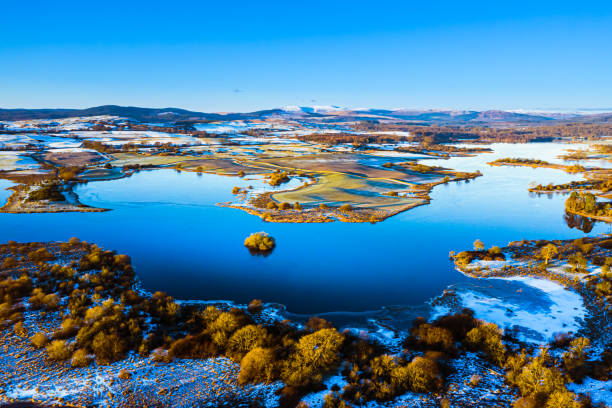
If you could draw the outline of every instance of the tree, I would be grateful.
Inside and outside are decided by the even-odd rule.
[[[92,342],[92,348],[97,360],[99,364],[107,364],[118,360],[122,357],[126,347],[124,340],[114,333],[106,333],[102,331],[97,333]]]
[[[266,348],[256,347],[248,352],[242,359],[240,365],[240,371],[238,377],[239,384],[243,385],[252,382],[269,382],[273,380],[274,376],[274,355],[272,351]]]
[[[336,329],[330,328],[326,328],[300,338],[290,359],[286,364],[282,373],[282,378],[285,383],[292,386],[302,386],[320,381],[322,378],[322,372],[330,368],[339,361],[338,353],[345,337],[336,331]]]
[[[497,325],[490,323],[482,323],[482,324],[472,329],[467,333],[466,338],[467,344],[476,349],[483,350],[490,360],[499,365],[503,363],[505,352],[505,348],[501,340],[502,332]]]
[[[15,323],[13,327],[13,330],[16,335],[23,338],[27,338],[28,334],[28,329],[24,326],[22,321],[18,321],[20,322]]]
[[[338,358],[338,353],[342,344],[344,337],[333,328],[326,328],[318,331],[312,334],[301,337],[296,347],[296,357],[302,363],[316,369],[327,369],[337,362]]]
[[[590,193],[586,193],[583,197],[584,203],[584,211],[587,213],[592,213],[596,211],[597,207],[597,203],[594,195]]]
[[[540,249],[540,255],[544,260],[546,265],[548,265],[549,260],[558,254],[558,250],[556,246],[554,244],[550,243]]]
[[[352,206],[351,205],[347,203],[348,204],[343,204],[343,205],[339,207],[339,210],[343,212],[348,212],[352,210]]]
[[[258,299],[253,299],[248,305],[247,309],[249,313],[258,313],[262,311],[263,309],[263,304],[262,300]]]
[[[564,390],[562,391],[557,391],[551,394],[546,403],[545,408],[580,408],[582,405],[576,400],[576,396],[572,393]]]
[[[485,246],[484,247],[484,243],[480,240],[479,239],[475,240],[473,244],[474,250],[479,251],[483,250]]]
[[[428,392],[436,390],[441,385],[438,377],[438,368],[436,363],[431,359],[423,357],[415,357],[408,365],[408,376],[411,389],[416,392]]]
[[[279,172],[273,173],[269,176],[269,180],[268,183],[272,186],[277,186],[283,183],[287,183],[290,179],[287,173],[288,172],[282,171],[284,172]]]
[[[422,324],[415,329],[413,334],[417,340],[421,342],[429,348],[434,349],[446,350],[450,349],[453,345],[454,340],[451,332],[447,328],[433,326],[429,324]]]
[[[212,339],[214,343],[220,347],[225,347],[230,335],[239,327],[239,323],[236,317],[232,313],[226,312],[222,312],[209,326],[207,329],[210,334]]]
[[[579,337],[571,340],[569,350],[562,355],[563,364],[566,371],[574,380],[580,380],[584,375],[584,368],[586,357],[586,351],[590,346],[590,339],[583,337]]]
[[[581,254],[583,253],[575,253],[568,257],[568,262],[571,266],[572,264],[573,271],[577,273],[578,271],[586,272],[586,268],[588,264],[588,260]]]
[[[266,252],[272,250],[275,246],[275,242],[274,238],[270,236],[266,233],[262,231],[263,232],[254,233],[245,239],[244,245],[251,250],[261,252]]]
[[[251,350],[256,347],[263,347],[267,341],[268,335],[266,329],[258,325],[247,325],[235,331],[228,341],[228,351],[231,357],[238,361]]]
[[[492,255],[498,255],[502,253],[501,248],[498,246],[492,246],[488,251],[489,254]]]
[[[565,386],[563,377],[560,371],[555,367],[549,367],[550,358],[546,349],[543,349],[539,356],[532,358],[530,362],[522,367],[518,373],[509,378],[518,388],[522,396],[533,398],[542,405],[550,395],[556,392],[565,392]]]

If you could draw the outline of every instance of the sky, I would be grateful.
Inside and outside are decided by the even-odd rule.
[[[557,110],[612,109],[612,2],[572,1],[363,1],[172,1],[106,0],[102,2],[32,0],[3,2],[0,8],[0,108],[81,108],[109,104],[150,107],[176,107],[207,112],[248,111],[293,105],[306,106],[335,105],[340,107]]]

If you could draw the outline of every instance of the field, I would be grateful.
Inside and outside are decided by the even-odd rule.
[[[410,184],[391,180],[382,180],[370,179],[347,174],[332,173],[321,175],[315,184],[295,190],[273,194],[272,198],[279,202],[299,203],[305,206],[317,206],[321,204],[336,207],[346,204],[360,208],[370,208],[395,211],[423,203],[422,199],[407,197],[393,197],[385,194],[391,192],[408,193],[410,189]]]
[[[225,204],[277,222],[327,222],[334,219],[348,222],[379,221],[405,210],[428,202],[428,193],[436,184],[478,176],[470,173],[456,173],[449,169],[436,169],[425,166],[415,167],[419,161],[426,161],[430,156],[398,151],[393,143],[371,143],[366,150],[354,145],[303,141],[295,140],[294,136],[325,132],[334,135],[348,134],[356,137],[385,138],[384,132],[353,131],[347,126],[335,124],[313,126],[308,122],[275,120],[239,121],[217,124],[197,125],[190,129],[167,126],[132,124],[118,117],[102,116],[89,119],[83,118],[68,119],[55,122],[40,120],[13,122],[6,127],[11,133],[1,137],[14,148],[28,146],[34,149],[26,153],[4,151],[0,157],[0,164],[5,176],[25,186],[17,190],[3,211],[22,212],[92,211],[79,204],[71,182],[101,182],[129,176],[141,169],[174,168],[178,170],[238,177],[261,175],[270,178],[274,172],[288,172],[287,180],[309,178],[307,185],[290,191],[279,191],[272,196],[253,191],[237,196],[238,202]],[[56,178],[73,200],[73,206],[59,202],[28,203],[16,193],[31,190],[34,184]],[[304,211],[269,211],[256,203],[303,203]],[[313,214],[312,209],[322,204],[330,207]],[[349,205],[353,212],[337,211],[343,205]],[[408,137],[394,135],[396,141]],[[229,133],[223,134],[208,133],[214,131]]]
[[[39,166],[37,162],[29,157],[25,155],[25,152],[0,151],[0,171],[6,171],[29,170],[38,168]]]
[[[371,155],[348,153],[320,153],[322,154],[264,160],[263,162],[284,168],[306,171],[323,172],[335,172],[364,177],[387,179],[396,179],[404,181],[418,182],[424,178],[423,174],[419,176],[385,168],[383,164],[388,163],[406,161],[399,158],[383,158]]]
[[[77,166],[78,167],[94,165],[109,160],[104,156],[97,152],[84,149],[75,149],[69,148],[67,149],[54,149],[46,152],[43,157],[43,160],[56,166],[63,167]]]

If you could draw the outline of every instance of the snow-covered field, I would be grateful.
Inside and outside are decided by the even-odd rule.
[[[525,303],[512,301],[479,291],[463,289],[457,289],[457,296],[462,306],[474,310],[476,318],[495,323],[506,330],[516,326],[520,329],[519,336],[522,340],[534,343],[544,343],[550,341],[556,333],[578,332],[587,313],[582,297],[576,292],[566,289],[558,283],[543,279],[527,277],[509,277],[507,278],[490,278],[520,282],[536,290],[535,296],[540,298],[525,299]],[[448,308],[439,306],[435,312],[435,316],[440,316],[448,312]],[[533,298],[534,294],[525,295]]]
[[[74,132],[74,134],[82,138],[95,141],[99,141],[109,145],[120,146],[128,143],[145,144],[153,144],[157,143],[164,144],[169,143],[175,145],[195,145],[200,143],[197,138],[187,135],[179,135],[155,131],[122,131],[114,130],[112,131],[98,131]]]
[[[215,122],[194,124],[194,128],[199,131],[205,131],[211,133],[218,133],[222,134],[227,133],[237,133],[250,130],[276,130],[280,131],[293,129],[288,125],[276,122],[250,121],[238,121]]]
[[[87,129],[93,126],[93,122],[101,121],[108,122],[115,122],[118,120],[122,120],[119,117],[107,115],[98,115],[100,116],[82,117],[77,117],[61,119],[38,119],[8,122],[4,122],[7,130],[20,130],[45,128],[57,131],[69,131]]]
[[[34,160],[26,155],[24,155],[30,152],[26,152],[0,151],[0,170],[6,171],[23,170],[27,170],[36,169],[40,167],[38,163]]]
[[[492,322],[505,329],[517,328],[519,338],[524,341],[542,344],[552,340],[557,333],[576,333],[583,325],[588,312],[581,295],[575,291],[549,279],[537,277],[519,276],[492,277],[484,279],[495,281],[517,282],[526,286],[526,290],[519,288],[516,293],[501,292],[484,287],[474,288],[467,285],[456,288],[456,295],[461,306],[474,310],[476,318]],[[498,270],[504,267],[526,267],[525,261],[514,260],[510,253],[505,253],[506,261],[476,260],[463,267],[466,271],[473,272],[481,270]],[[450,311],[448,306],[436,306],[434,310],[434,316],[440,316]],[[555,266],[551,265],[548,269],[564,275],[567,265]],[[600,270],[589,264],[589,272],[596,273]]]
[[[94,364],[84,368],[70,368],[69,363],[52,363],[47,361],[44,349],[34,349],[28,340],[17,337],[12,331],[4,329],[0,334],[0,402],[32,400],[48,404],[70,404],[78,406],[121,407],[134,400],[136,396],[149,398],[149,402],[158,401],[164,406],[187,408],[195,406],[214,407],[227,400],[248,401],[263,401],[265,406],[276,406],[279,398],[275,392],[281,387],[281,383],[248,385],[242,386],[236,382],[241,365],[223,357],[200,360],[176,359],[169,363],[156,363],[146,356],[131,353],[126,359],[104,366]],[[37,312],[26,312],[24,324],[32,332],[49,330],[58,324],[57,317],[50,315],[44,318]],[[272,316],[265,313],[266,319],[275,318],[278,309],[270,308]],[[128,374],[129,378],[118,378],[121,372]]]

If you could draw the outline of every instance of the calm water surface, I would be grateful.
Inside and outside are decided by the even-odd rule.
[[[243,303],[255,298],[286,305],[289,311],[304,314],[337,311],[357,312],[374,310],[393,305],[421,305],[451,284],[460,284],[468,280],[456,271],[448,259],[448,252],[469,249],[476,238],[488,245],[505,246],[509,241],[523,239],[563,239],[584,236],[584,231],[569,227],[563,217],[563,195],[533,197],[527,191],[528,183],[562,183],[579,178],[558,170],[486,166],[486,162],[501,157],[532,157],[559,162],[555,157],[566,149],[577,145],[543,144],[496,144],[494,153],[473,157],[424,161],[429,164],[469,171],[480,170],[484,176],[472,181],[438,186],[433,190],[431,204],[408,211],[376,224],[327,223],[323,224],[285,224],[267,223],[242,211],[215,206],[219,202],[232,200],[231,188],[236,185],[262,187],[261,181],[163,170],[140,172],[129,178],[85,184],[76,190],[85,204],[113,209],[103,213],[0,214],[0,241],[68,240],[72,235],[131,256],[138,275],[148,290],[164,290],[177,298],[234,300]],[[243,246],[243,241],[250,233],[263,230],[277,238],[277,248],[268,257],[252,256]],[[610,225],[598,222],[588,234],[610,232]],[[8,182],[0,181],[0,200],[6,200]],[[605,165],[598,161],[588,165]]]

